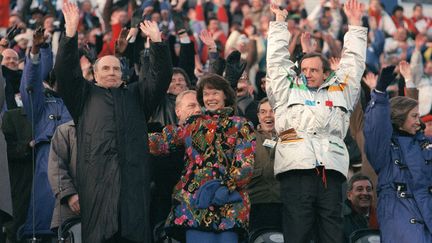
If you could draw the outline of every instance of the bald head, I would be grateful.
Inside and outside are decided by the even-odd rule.
[[[6,49],[2,52],[3,58],[1,64],[2,65],[12,70],[18,70],[18,65],[19,57],[16,51],[12,49]]]
[[[94,67],[94,77],[97,84],[98,85],[105,88],[114,88],[119,87],[122,83],[121,77],[122,75],[121,67],[119,59],[116,57],[111,55],[107,55],[100,58],[95,62]]]

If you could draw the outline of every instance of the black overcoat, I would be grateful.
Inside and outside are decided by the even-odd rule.
[[[81,210],[83,233],[83,243],[97,243],[113,236],[116,232],[120,232],[121,236],[133,241],[150,242],[149,205],[149,187],[148,142],[146,121],[157,105],[157,99],[166,94],[172,75],[172,67],[169,49],[165,43],[152,43],[150,49],[150,66],[145,75],[141,72],[139,81],[126,86],[115,88],[106,89],[84,80],[79,67],[77,40],[76,36],[72,38],[62,37],[55,65],[55,72],[57,79],[58,89],[77,126],[77,182]]]

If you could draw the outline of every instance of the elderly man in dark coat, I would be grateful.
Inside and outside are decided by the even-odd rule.
[[[113,56],[105,56],[96,61],[94,68],[95,83],[90,83],[83,79],[79,65],[76,29],[79,21],[79,10],[76,5],[65,1],[63,8],[66,30],[60,44],[55,70],[58,80],[58,88],[76,124],[77,148],[77,183],[82,224],[83,242],[89,243],[108,242],[150,242],[149,215],[149,184],[147,131],[146,120],[156,105],[156,99],[165,94],[172,76],[172,65],[168,46],[161,41],[161,34],[156,23],[148,21],[143,22],[140,28],[152,41],[150,52],[150,66],[145,75],[141,72],[139,81],[126,86],[121,80],[120,60]]]

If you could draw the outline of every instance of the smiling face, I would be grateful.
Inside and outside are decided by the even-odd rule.
[[[203,90],[203,99],[204,105],[206,109],[212,111],[224,108],[225,106],[225,101],[226,97],[223,91],[205,86]]]
[[[405,121],[400,130],[404,131],[412,135],[415,135],[418,130],[420,129],[420,126],[419,109],[417,105],[416,107],[409,111]]]
[[[177,99],[178,100],[178,104],[176,104],[176,106],[175,111],[178,118],[178,123],[180,124],[184,124],[188,117],[192,116],[193,115],[201,114],[201,109],[196,97],[196,92],[194,91],[186,91],[191,93],[186,93],[182,95],[179,95]]]
[[[103,56],[100,60],[96,62],[94,69],[94,78],[97,84],[102,87],[107,88],[115,88],[119,87],[122,83],[121,77],[122,73],[121,69],[120,62],[116,57],[112,56]]]
[[[352,191],[348,191],[347,196],[348,199],[351,203],[354,210],[360,213],[364,212],[362,213],[368,212],[369,208],[371,207],[373,195],[373,189],[371,184],[369,180],[358,180],[353,183]]]
[[[180,73],[175,73],[172,75],[172,79],[169,87],[167,93],[174,94],[172,95],[177,95],[182,92],[188,89],[186,81],[184,76]]]
[[[318,88],[324,81],[327,77],[329,73],[325,73],[323,68],[323,64],[320,58],[316,56],[315,57],[307,58],[301,61],[301,71],[305,76],[307,80],[307,86],[311,88]]]
[[[261,128],[263,132],[270,133],[272,132],[274,128],[274,124],[275,120],[273,110],[268,101],[263,103],[259,106],[258,113],[258,118]]]
[[[18,70],[18,65],[19,57],[17,53],[17,52],[12,49],[6,49],[1,53],[3,56],[3,58],[1,64],[2,65],[12,70]]]

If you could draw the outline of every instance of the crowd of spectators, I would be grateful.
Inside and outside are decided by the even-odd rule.
[[[124,226],[110,242],[142,239],[156,241],[166,233],[164,223],[168,216],[174,225],[181,217],[174,218],[173,190],[194,186],[185,182],[185,165],[194,160],[186,147],[179,146],[164,156],[155,151],[153,139],[174,126],[193,127],[193,122],[187,117],[216,109],[199,81],[222,76],[234,92],[232,111],[223,122],[240,122],[235,117],[245,118],[252,124],[253,136],[239,129],[238,133],[253,140],[250,147],[255,156],[250,165],[253,170],[246,180],[248,196],[240,189],[244,206],[250,204],[250,223],[245,215],[239,215],[239,241],[244,240],[265,227],[280,230],[286,236],[283,192],[291,189],[279,183],[286,178],[278,163],[280,144],[304,138],[302,134],[287,138],[282,136],[290,121],[298,119],[301,124],[312,124],[320,119],[316,112],[307,117],[295,107],[300,101],[284,100],[288,115],[276,110],[280,106],[274,78],[291,82],[287,89],[306,78],[302,60],[318,52],[328,63],[329,81],[336,75],[341,83],[357,82],[358,86],[345,98],[349,104],[324,104],[337,110],[331,122],[342,131],[337,136],[343,141],[349,156],[341,155],[349,169],[326,170],[328,164],[321,166],[318,156],[314,158],[319,180],[323,182],[325,192],[335,171],[347,188],[341,210],[344,239],[347,243],[353,231],[366,228],[379,229],[383,224],[386,235],[396,228],[383,222],[388,211],[375,209],[391,203],[382,192],[380,202],[376,191],[385,192],[390,183],[400,199],[400,193],[408,194],[417,201],[413,224],[421,224],[426,236],[415,238],[427,242],[432,238],[431,220],[432,208],[430,180],[403,181],[406,175],[384,169],[383,163],[393,164],[400,159],[411,172],[410,158],[430,166],[422,169],[422,175],[431,178],[432,104],[432,14],[426,14],[421,4],[414,4],[411,17],[406,15],[402,6],[396,5],[390,13],[385,10],[385,1],[371,0],[361,8],[358,30],[365,31],[365,48],[358,55],[354,53],[363,43],[354,46],[351,42],[363,38],[347,34],[352,28],[352,16],[347,13],[345,2],[337,0],[322,0],[309,12],[301,0],[229,0],[36,0],[8,0],[0,2],[0,126],[0,242],[20,242],[36,235],[46,243],[57,237],[57,227],[69,218],[81,215],[87,227],[110,214],[102,210],[113,210],[109,225],[98,225],[96,234],[87,228],[82,231],[93,242],[109,230],[116,233],[118,224]],[[410,98],[412,109],[418,107],[416,129],[412,134],[420,146],[409,158],[394,153],[404,126],[387,123],[387,141],[376,137],[386,118],[374,118],[386,110],[391,117],[402,108],[385,98],[398,102],[394,97]],[[98,159],[128,164],[119,171],[115,168],[93,166]],[[118,172],[109,179],[131,187],[143,184],[144,190],[125,189],[108,183],[104,174]],[[319,225],[312,221],[307,241],[320,242]],[[109,206],[90,212],[81,210],[81,206],[93,208],[112,197],[122,197]],[[143,223],[148,229],[136,234],[125,226],[146,217]],[[121,74],[121,83],[112,84],[104,70]],[[135,200],[143,204],[144,210],[121,208]],[[296,153],[306,153],[301,149],[289,150],[286,160],[301,158]],[[123,88],[122,92],[100,92],[93,87]],[[192,147],[199,147],[197,134],[184,141]],[[93,194],[110,186],[115,189],[95,199]],[[344,81],[340,72],[348,63],[356,67],[348,70]],[[229,142],[231,130],[219,123],[224,135]],[[305,81],[305,88],[319,93],[320,85],[315,87]],[[99,136],[89,139],[89,130],[98,128]],[[139,166],[131,162],[144,157],[149,161]],[[277,69],[281,51],[289,53]],[[71,14],[70,4],[76,5],[78,17]],[[430,194],[417,198],[419,187]],[[315,101],[302,101],[301,105],[316,106]],[[411,113],[402,110],[402,124]],[[87,167],[79,166],[80,160],[90,161]],[[290,116],[288,123],[283,123],[281,116]],[[275,26],[279,15],[284,24]],[[144,179],[133,180],[141,171]],[[109,120],[108,124],[98,125],[99,120]],[[109,147],[101,156],[98,149]],[[392,75],[381,72],[390,67]],[[160,145],[157,149],[162,150],[171,145]],[[68,80],[80,80],[80,86]],[[116,101],[128,108],[118,108]],[[283,37],[271,39],[268,34]],[[393,238],[382,235],[390,243]],[[418,138],[417,133],[421,133],[426,137]],[[94,146],[96,140],[102,147]]]

